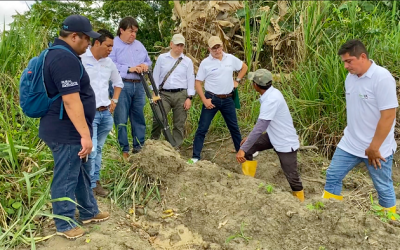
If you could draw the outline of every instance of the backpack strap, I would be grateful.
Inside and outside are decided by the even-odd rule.
[[[56,45],[54,46],[50,46],[52,47],[47,48],[47,50],[60,49],[67,51],[72,54],[76,57],[77,57],[74,53],[64,46],[60,45]],[[59,117],[60,121],[63,117],[63,113],[64,109],[63,100],[61,100],[60,114]],[[83,76],[83,66],[79,58],[77,58],[79,62],[80,67],[81,71],[80,78],[81,80]],[[52,102],[53,101],[60,97],[61,95],[60,93],[58,94],[52,98]],[[44,68],[44,61],[46,60],[43,60],[43,70]],[[46,54],[47,56],[47,51]],[[44,75],[43,78],[44,80]]]

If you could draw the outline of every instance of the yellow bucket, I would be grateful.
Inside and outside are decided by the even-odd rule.
[[[249,176],[254,177],[256,172],[257,165],[257,161],[251,161],[247,160],[246,162],[242,163],[242,170],[243,174]]]

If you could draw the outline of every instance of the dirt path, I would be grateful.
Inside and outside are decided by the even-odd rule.
[[[183,150],[179,154],[166,143],[148,140],[142,152],[131,157],[132,164],[140,163],[146,173],[153,178],[160,178],[162,185],[162,203],[152,201],[145,210],[138,211],[136,219],[120,209],[110,205],[108,199],[99,199],[101,209],[111,212],[111,220],[102,223],[91,225],[89,234],[73,242],[57,236],[39,245],[37,249],[97,249],[172,250],[201,249],[225,250],[300,249],[399,249],[400,235],[399,227],[380,221],[376,216],[368,213],[370,205],[369,192],[376,200],[376,195],[365,169],[361,166],[351,172],[344,182],[344,202],[325,201],[320,198],[325,181],[325,172],[330,162],[311,151],[303,151],[298,154],[299,166],[306,194],[306,201],[301,203],[291,195],[289,186],[279,166],[279,161],[274,151],[262,152],[257,158],[259,163],[255,179],[241,174],[240,166],[235,162],[233,148],[230,141],[220,142],[206,145],[203,156],[205,160],[193,165],[186,164],[186,160],[191,154],[191,149]],[[393,174],[397,197],[400,197],[398,185],[400,181],[400,169],[394,163]],[[54,226],[50,226],[44,234],[54,233]],[[271,194],[266,191],[266,184],[274,187]],[[324,208],[315,209],[317,202],[322,202]],[[173,210],[173,213],[164,213],[165,210]]]
[[[86,225],[85,228],[90,232],[82,237],[75,240],[68,240],[63,237],[58,236],[54,236],[47,241],[38,245],[37,249],[44,250],[65,250],[69,249],[90,250],[152,250],[154,249],[148,241],[149,236],[147,233],[132,226],[133,219],[131,216],[115,206],[111,206],[109,200],[100,198],[98,201],[100,208],[105,211],[109,211],[111,215],[109,220],[101,223]],[[55,228],[52,222],[45,230],[44,234],[49,235],[55,232]]]

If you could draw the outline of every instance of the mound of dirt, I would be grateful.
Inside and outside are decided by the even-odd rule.
[[[264,170],[254,178],[240,174],[238,164],[232,163],[230,167],[222,167],[208,161],[202,161],[190,166],[168,143],[149,140],[141,153],[132,156],[133,164],[140,164],[150,177],[160,179],[162,183],[162,205],[152,201],[146,214],[136,223],[153,237],[151,241],[154,247],[160,249],[330,249],[397,249],[400,238],[400,228],[381,221],[373,215],[358,209],[352,201],[340,202],[327,201],[319,198],[323,185],[320,168],[312,164],[327,164],[322,162],[308,163],[303,162],[302,155],[299,155],[299,163],[306,192],[306,201],[302,204],[289,193],[288,184],[280,172],[279,163],[259,159],[259,168]],[[266,183],[271,183],[275,187],[271,193],[267,191]],[[168,213],[169,217],[162,218],[166,209],[172,209],[174,213]],[[258,179],[261,173],[263,179]]]

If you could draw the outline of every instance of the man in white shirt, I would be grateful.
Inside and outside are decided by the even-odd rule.
[[[368,58],[367,50],[360,40],[350,40],[341,46],[338,53],[344,63],[344,67],[349,71],[345,81],[347,120],[347,126],[344,131],[344,135],[337,147],[327,172],[325,189],[322,198],[333,198],[339,200],[344,199],[341,195],[342,181],[349,171],[363,161],[366,165],[378,194],[379,203],[384,209],[396,213],[396,200],[392,178],[392,169],[393,155],[397,147],[394,137],[394,127],[398,102],[396,94],[396,83],[391,73]]]
[[[187,116],[187,110],[190,110],[192,97],[195,95],[194,82],[195,81],[194,74],[193,64],[190,58],[187,57],[182,53],[185,45],[185,38],[180,34],[174,34],[170,43],[171,50],[167,53],[161,54],[157,59],[153,73],[153,77],[156,85],[159,89],[165,111],[168,114],[172,108],[173,116],[173,129],[172,133],[176,146],[174,147],[178,148],[182,145],[184,137],[184,127]],[[151,135],[152,139],[159,139],[161,134],[162,125],[159,124],[155,118],[153,118],[153,127]]]
[[[203,103],[202,109],[199,121],[199,125],[195,135],[193,149],[193,157],[187,162],[191,164],[195,163],[200,159],[200,155],[204,144],[204,139],[212,120],[218,111],[220,111],[226,123],[231,135],[236,151],[240,149],[241,135],[238,125],[235,106],[233,98],[233,91],[238,85],[242,78],[246,73],[248,67],[244,62],[232,55],[223,52],[223,44],[221,40],[218,36],[212,36],[208,42],[210,55],[201,62],[196,78],[195,84],[195,88]],[[233,71],[240,71],[235,81],[233,78]],[[202,81],[204,81],[205,95],[202,88]]]
[[[116,66],[110,58],[108,57],[112,50],[114,37],[109,31],[101,29],[97,32],[102,35],[98,38],[92,40],[92,47],[81,56],[82,62],[90,78],[90,83],[95,93],[96,101],[96,112],[93,124],[93,149],[89,157],[92,163],[91,174],[91,186],[95,194],[104,198],[109,193],[100,185],[100,174],[102,155],[102,149],[106,139],[113,126],[113,119],[112,114],[116,107],[121,90],[124,85]],[[111,100],[109,98],[109,81],[112,80],[112,85],[114,88],[114,94]]]
[[[281,167],[291,187],[293,195],[301,201],[304,201],[304,191],[297,168],[297,151],[299,147],[299,140],[293,125],[293,121],[286,102],[281,92],[272,86],[272,73],[265,69],[260,69],[248,74],[248,79],[253,81],[253,88],[261,95],[260,102],[261,104],[259,117],[255,126],[247,138],[244,138],[241,143],[241,147],[236,156],[238,162],[243,164],[248,160],[253,160],[253,154],[257,151],[261,151],[273,148],[277,154],[281,163]]]

